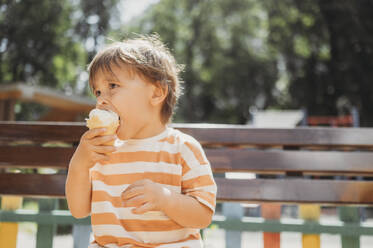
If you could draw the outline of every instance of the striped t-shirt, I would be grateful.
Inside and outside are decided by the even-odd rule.
[[[214,212],[217,188],[213,178],[210,165],[200,144],[192,137],[168,126],[163,132],[156,136],[144,139],[123,141],[117,140],[115,144],[117,151],[111,154],[109,161],[102,163],[97,163],[90,171],[92,187],[91,223],[95,240],[90,247],[107,247],[111,248],[126,247],[188,248],[201,248],[202,244],[198,229],[184,227],[172,220],[161,211],[150,211],[143,214],[132,214],[133,207],[123,207],[120,195],[130,185],[136,181],[146,179],[162,184],[170,190],[193,197]]]

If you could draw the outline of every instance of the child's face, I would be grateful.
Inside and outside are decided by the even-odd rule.
[[[113,65],[112,70],[114,74],[100,69],[95,75],[93,85],[93,90],[97,100],[96,107],[100,109],[110,110],[117,113],[120,118],[120,125],[117,132],[119,138],[123,139],[138,138],[136,137],[144,128],[148,128],[154,121],[154,107],[151,103],[151,100],[155,86],[152,84],[146,81],[136,73],[132,73],[122,65],[120,67]]]

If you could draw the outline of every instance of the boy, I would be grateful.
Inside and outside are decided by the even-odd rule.
[[[89,82],[97,99],[96,108],[112,111],[119,115],[119,126],[115,135],[102,135],[105,129],[91,129],[82,135],[80,142],[70,162],[66,186],[66,195],[70,211],[75,218],[82,218],[91,214],[92,228],[95,240],[89,247],[96,248],[102,247],[119,248],[151,247],[164,248],[201,248],[202,244],[199,229],[206,227],[210,224],[215,209],[216,187],[209,163],[199,143],[192,137],[167,126],[172,116],[174,107],[180,94],[180,89],[178,76],[179,70],[173,57],[156,36],[128,40],[113,44],[97,54],[89,66]],[[115,140],[115,146],[106,145]]]

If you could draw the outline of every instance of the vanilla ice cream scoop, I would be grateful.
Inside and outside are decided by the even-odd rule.
[[[119,125],[119,117],[115,112],[104,110],[98,109],[94,109],[90,111],[88,120],[86,118],[87,123],[87,127],[90,129],[99,128],[105,128],[107,129],[105,133],[102,134],[105,135],[110,135],[115,134],[117,129]],[[114,141],[107,144],[109,145],[113,145]]]

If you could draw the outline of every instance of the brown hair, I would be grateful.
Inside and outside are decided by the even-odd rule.
[[[96,55],[88,66],[89,76],[89,83],[92,87],[96,73],[100,70],[109,71],[107,72],[113,73],[111,67],[114,65],[118,66],[123,65],[128,66],[129,70],[133,71],[139,75],[144,77],[150,82],[154,84],[160,84],[161,87],[168,87],[168,93],[162,106],[161,111],[161,121],[166,124],[166,123],[170,122],[178,99],[181,94],[182,89],[179,74],[182,70],[182,66],[177,64],[174,58],[167,48],[160,40],[158,35],[152,35],[150,36],[143,36],[133,39],[127,39],[121,42],[115,42],[96,54]]]

